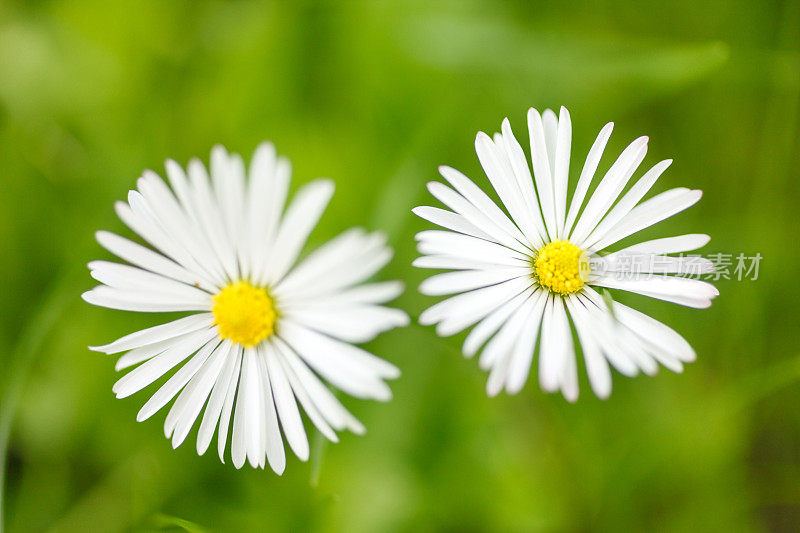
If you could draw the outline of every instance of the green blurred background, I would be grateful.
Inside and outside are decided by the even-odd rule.
[[[800,2],[759,0],[524,2],[187,2],[68,0],[35,2],[0,1],[0,306],[0,450],[5,456],[4,520],[7,531],[283,530],[344,531],[620,531],[797,531],[800,526],[800,371],[797,270],[800,65]],[[598,130],[610,119],[617,123],[603,167],[637,135],[651,136],[647,163],[676,159],[654,192],[681,185],[705,190],[701,204],[643,234],[643,238],[704,231],[714,237],[704,252],[763,254],[758,281],[720,281],[720,296],[710,310],[698,311],[620,293],[616,297],[670,324],[696,347],[699,359],[678,376],[663,369],[654,378],[616,376],[609,401],[594,398],[583,374],[578,404],[540,392],[534,378],[516,397],[485,398],[485,374],[459,354],[463,336],[443,340],[419,325],[386,334],[368,347],[404,370],[391,404],[343,400],[369,428],[365,437],[343,434],[340,444],[317,448],[309,465],[291,457],[284,475],[221,464],[214,453],[196,456],[193,435],[175,452],[162,433],[163,412],[143,424],[134,420],[146,392],[118,402],[111,392],[115,359],[86,349],[158,322],[161,318],[89,307],[78,296],[93,285],[84,263],[107,255],[92,239],[101,227],[128,235],[111,208],[146,167],[160,171],[169,156],[183,163],[220,143],[248,157],[259,142],[269,138],[295,165],[293,188],[319,175],[334,178],[338,192],[310,243],[316,245],[354,224],[387,231],[398,253],[381,277],[407,279],[409,291],[396,303],[414,316],[432,302],[414,291],[425,274],[408,266],[415,256],[412,235],[427,225],[409,214],[411,206],[434,202],[423,188],[441,163],[451,164],[485,184],[472,146],[477,130],[495,132],[506,115],[520,137],[526,137],[525,111],[567,105],[574,123],[572,180]]]

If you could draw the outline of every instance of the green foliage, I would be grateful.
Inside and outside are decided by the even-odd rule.
[[[798,344],[797,226],[800,94],[800,3],[756,1],[592,2],[273,2],[60,0],[37,2],[5,1],[0,9],[0,295],[0,452],[7,445],[3,521],[8,531],[288,530],[335,531],[454,530],[752,531],[800,529],[800,362]],[[342,434],[340,444],[316,445],[309,464],[290,456],[284,476],[219,463],[215,453],[197,457],[192,436],[174,452],[161,431],[164,412],[139,425],[134,418],[147,393],[117,401],[112,393],[114,359],[86,349],[155,323],[160,317],[90,308],[78,296],[94,284],[79,266],[106,255],[92,238],[100,228],[126,233],[112,210],[146,167],[161,172],[168,156],[184,163],[220,142],[247,157],[259,142],[269,138],[294,164],[294,188],[320,175],[335,179],[338,191],[310,244],[315,245],[353,225],[386,230],[397,254],[381,277],[407,279],[408,291],[396,302],[415,316],[433,300],[414,291],[425,274],[412,269],[414,233],[428,226],[410,214],[411,206],[434,202],[424,190],[439,164],[451,164],[484,183],[472,144],[476,130],[495,132],[506,115],[522,138],[526,109],[568,105],[574,124],[572,182],[597,131],[610,119],[617,124],[607,153],[615,154],[639,134],[652,138],[646,163],[675,158],[655,192],[680,185],[705,190],[700,205],[642,234],[645,238],[703,231],[714,237],[705,251],[764,255],[758,281],[720,280],[721,297],[703,312],[615,292],[612,297],[669,323],[693,344],[699,358],[682,373],[628,379],[616,374],[611,399],[597,400],[583,377],[577,405],[540,392],[534,375],[518,397],[485,398],[485,375],[459,352],[463,336],[439,340],[430,328],[416,326],[388,333],[367,347],[403,369],[389,404],[342,399],[369,428],[365,436]]]

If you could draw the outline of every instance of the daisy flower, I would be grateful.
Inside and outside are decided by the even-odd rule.
[[[676,188],[640,202],[672,161],[663,161],[650,168],[622,195],[646,154],[648,137],[641,137],[632,142],[611,165],[583,206],[614,124],[608,123],[600,132],[588,154],[569,203],[567,199],[571,144],[570,114],[562,106],[558,118],[550,109],[541,114],[531,108],[527,114],[533,174],[507,119],[492,138],[480,131],[475,142],[477,156],[505,211],[464,174],[444,165],[438,170],[451,187],[438,182],[428,183],[429,192],[451,210],[425,206],[414,208],[413,213],[445,229],[422,231],[416,236],[421,257],[414,261],[416,267],[454,270],[429,277],[420,286],[421,293],[432,296],[455,295],[428,308],[418,317],[421,325],[435,324],[438,335],[450,336],[474,325],[463,343],[463,354],[470,358],[480,351],[479,366],[488,372],[487,393],[492,397],[504,389],[512,394],[522,390],[537,350],[540,387],[547,392],[561,391],[566,399],[574,402],[579,395],[573,328],[580,343],[591,387],[599,397],[607,398],[611,390],[610,365],[626,376],[656,373],[659,364],[678,373],[696,354],[680,335],[659,321],[603,296],[597,286],[628,291],[694,308],[707,308],[718,292],[711,284],[678,275],[708,272],[714,268],[707,259],[667,255],[697,249],[710,241],[707,235],[691,234],[646,241],[606,254],[616,243],[697,203],[702,191]]]
[[[358,229],[348,230],[299,260],[301,250],[332,196],[334,186],[330,180],[319,179],[303,187],[284,211],[292,168],[268,142],[258,147],[247,171],[241,157],[218,146],[211,151],[210,174],[197,158],[189,162],[186,172],[175,161],[166,161],[166,171],[172,191],[156,173],[146,170],[125,202],[115,204],[118,217],[151,248],[106,231],[96,233],[101,246],[129,264],[93,260],[89,265],[92,276],[102,284],[83,294],[85,301],[98,306],[137,312],[186,312],[188,316],[131,334],[93,349],[110,354],[127,352],[118,359],[116,370],[137,366],[112,386],[119,399],[141,390],[177,368],[138,412],[137,421],[149,418],[177,396],[166,418],[164,429],[174,448],[183,443],[202,411],[197,438],[197,453],[204,454],[217,430],[219,457],[223,461],[231,424],[231,460],[238,469],[247,461],[254,467],[269,465],[279,475],[285,467],[283,436],[301,461],[309,457],[309,444],[297,403],[323,435],[337,442],[336,429],[364,433],[364,426],[345,409],[322,380],[357,398],[389,400],[392,394],[384,380],[400,376],[397,367],[351,344],[367,342],[386,330],[407,324],[405,312],[380,306],[403,292],[400,281],[363,283],[390,261],[392,253],[383,235]]]

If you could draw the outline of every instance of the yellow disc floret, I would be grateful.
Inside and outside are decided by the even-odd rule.
[[[589,264],[583,251],[572,243],[564,240],[554,240],[539,250],[533,262],[534,275],[540,285],[558,294],[565,295],[579,291],[583,286],[586,277],[589,271]]]
[[[218,326],[219,335],[223,338],[247,347],[255,346],[274,332],[274,327],[277,315],[273,301],[266,289],[254,286],[244,281],[239,281],[226,286],[217,294],[213,298],[213,307],[214,323]]]

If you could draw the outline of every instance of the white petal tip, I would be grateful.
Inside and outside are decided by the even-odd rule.
[[[491,142],[491,138],[484,132],[483,131],[479,131],[476,135],[476,137],[475,141],[476,145],[480,142],[481,143],[486,143],[487,141]]]
[[[511,395],[515,395],[521,392],[521,391],[524,386],[524,382],[522,383],[507,384],[505,389],[507,394]]]
[[[611,394],[611,390],[609,389],[607,390],[593,390],[593,391],[598,399],[605,401],[609,398]]]
[[[436,320],[423,314],[422,316],[421,314],[418,320],[418,324],[422,326],[430,326],[435,324]]]
[[[453,171],[454,170],[452,166],[446,165],[441,165],[437,167],[437,169],[442,176],[444,177],[445,174]]]
[[[384,402],[388,402],[392,400],[393,396],[392,391],[387,388],[387,390],[379,392],[373,395],[373,400]]]

